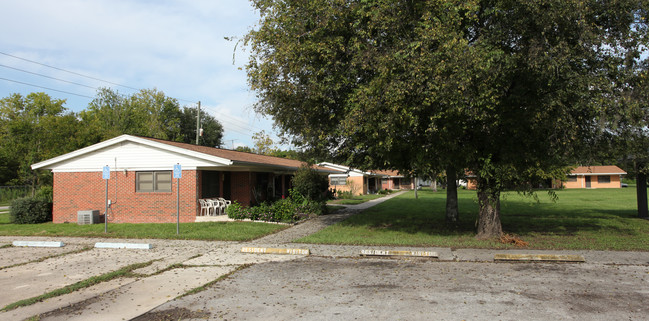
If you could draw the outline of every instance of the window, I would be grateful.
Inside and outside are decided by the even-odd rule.
[[[172,186],[172,171],[157,171],[153,172],[136,172],[136,192],[171,192]]]
[[[610,176],[598,176],[597,179],[598,183],[600,184],[611,183]]]
[[[346,185],[346,181],[347,177],[331,177],[331,181],[330,185]]]
[[[570,182],[576,182],[577,180],[577,176],[568,176],[567,181]]]

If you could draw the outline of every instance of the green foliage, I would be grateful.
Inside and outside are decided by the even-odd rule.
[[[10,219],[13,224],[34,224],[47,222],[52,220],[52,207],[51,203],[45,200],[37,198],[23,198],[14,200],[11,204],[10,213]]]
[[[223,137],[223,125],[211,115],[206,112],[201,112],[200,121],[200,126],[203,130],[203,134],[199,138],[199,146],[220,147],[223,143],[222,139]],[[184,107],[180,116],[181,142],[194,144],[196,141],[196,118],[197,108],[191,107]]]
[[[53,201],[53,187],[44,185],[39,188],[36,192],[34,198],[40,200],[44,201],[48,203],[52,203]]]
[[[309,201],[323,202],[328,199],[328,192],[329,184],[327,176],[319,173],[311,167],[307,166],[301,166],[296,172],[292,179],[293,190],[301,195]]]
[[[4,204],[9,202],[15,199],[26,197],[31,193],[31,187],[27,186],[2,186],[0,189],[0,204]]]
[[[439,172],[449,166],[472,171],[481,177],[479,189],[495,200],[504,186],[556,175],[566,165],[592,156],[591,146],[609,131],[602,130],[604,111],[629,108],[619,105],[628,77],[623,70],[637,62],[647,62],[647,55],[640,54],[647,47],[647,2],[630,0],[614,2],[563,0],[537,1],[342,1],[253,0],[253,4],[261,13],[259,27],[249,33],[246,39],[252,51],[247,68],[249,83],[260,99],[255,107],[257,111],[273,117],[280,130],[292,136],[296,145],[334,153],[333,157],[343,163],[360,168],[392,168],[410,174]]]
[[[287,223],[299,221],[307,218],[313,215],[320,215],[326,213],[326,204],[323,202],[312,201],[308,200],[292,188],[289,192],[290,197],[285,199],[279,200],[271,204],[266,202],[254,207],[244,207],[235,201],[225,210],[229,218],[241,220],[245,219],[256,220],[271,222],[287,222]]]
[[[53,99],[45,93],[32,93],[26,96],[14,94],[0,100],[0,164],[0,185],[30,185],[51,184],[51,174],[47,172],[33,172],[30,165],[76,149],[83,145],[84,137],[79,134],[79,122],[76,116],[63,107],[65,100]]]
[[[339,190],[336,193],[336,197],[339,199],[350,199],[354,197],[353,193],[351,191],[347,191]]]
[[[239,146],[234,150],[241,152],[253,153],[253,151],[250,147],[246,146]]]
[[[263,130],[253,134],[252,138],[254,142],[255,147],[254,152],[258,154],[265,155],[272,155],[276,149],[272,146],[274,146],[274,142],[271,137]]]
[[[393,192],[392,190],[384,189],[383,190],[379,190],[377,193],[381,195],[388,195],[392,193]]]

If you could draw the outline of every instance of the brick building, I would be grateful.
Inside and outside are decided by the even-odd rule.
[[[106,192],[111,205],[107,215],[110,223],[125,223],[176,222],[177,189],[179,189],[180,222],[194,222],[201,212],[198,199],[220,197],[247,205],[254,205],[264,201],[286,197],[291,186],[291,177],[299,167],[306,164],[299,161],[235,151],[127,135],[123,135],[112,139],[32,165],[33,169],[47,169],[52,171],[54,176],[53,223],[76,222],[78,210],[99,210],[104,213]],[[182,168],[180,180],[173,178],[173,168],[178,163]],[[325,175],[336,172],[326,168],[315,167]],[[111,177],[104,179],[102,169],[107,166]]]

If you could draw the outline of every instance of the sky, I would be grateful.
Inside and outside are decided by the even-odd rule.
[[[0,43],[0,99],[15,93],[26,95],[32,92],[45,92],[54,98],[67,100],[65,107],[76,112],[86,109],[99,87],[110,87],[128,96],[140,89],[157,88],[168,96],[178,99],[181,106],[195,106],[200,101],[202,110],[215,117],[224,125],[224,147],[252,146],[251,135],[262,130],[276,138],[272,126],[272,120],[255,113],[252,106],[256,100],[255,93],[248,89],[244,66],[248,59],[248,53],[242,45],[223,39],[228,36],[239,40],[257,23],[259,16],[247,0],[194,0],[190,1],[114,0],[4,0],[0,2],[2,39]]]

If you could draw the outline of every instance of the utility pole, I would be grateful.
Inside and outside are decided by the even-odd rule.
[[[200,109],[201,103],[202,102],[198,101],[197,115],[196,130],[196,145],[200,144],[199,143],[200,127]]]

